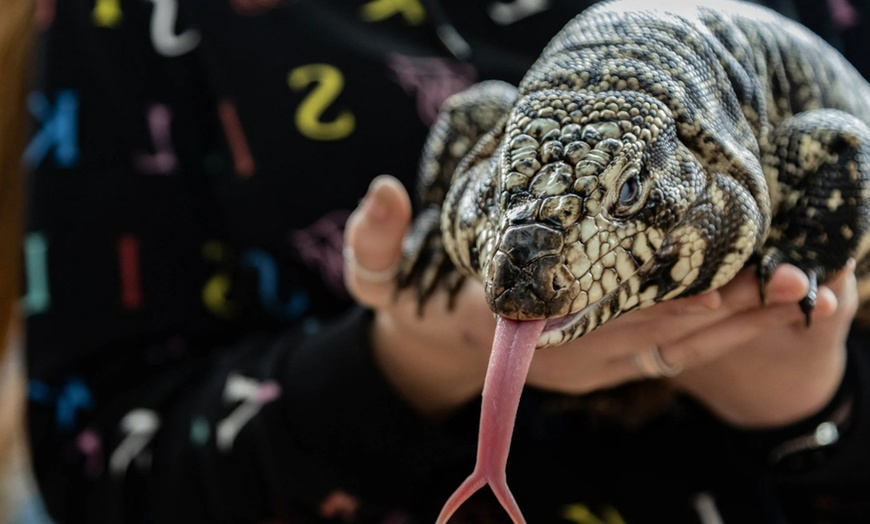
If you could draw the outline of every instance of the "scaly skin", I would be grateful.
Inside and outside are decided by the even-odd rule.
[[[811,289],[801,304],[809,320],[818,284],[853,257],[859,258],[859,278],[866,278],[867,231],[870,214],[870,86],[833,49],[801,27],[757,6],[719,1],[714,8],[642,0],[599,4],[573,20],[552,40],[516,90],[506,84],[486,82],[450,99],[430,136],[421,165],[422,209],[407,240],[399,286],[416,285],[421,306],[439,284],[455,292],[467,276],[483,281],[489,306],[501,318],[484,389],[477,467],[448,501],[437,522],[445,523],[464,500],[488,481],[514,523],[526,522],[508,487],[504,469],[518,399],[534,349],[571,341],[628,311],[725,285],[746,263],[757,262],[761,291],[777,265],[788,261],[808,275]]]
[[[729,281],[747,262],[757,262],[762,286],[778,264],[788,261],[806,271],[814,286],[854,256],[863,257],[867,226],[870,167],[870,87],[840,55],[805,29],[765,9],[747,4],[716,2],[716,9],[639,1],[602,3],[581,14],[552,40],[516,90],[502,83],[484,83],[451,99],[430,138],[422,164],[423,211],[408,242],[400,285],[418,284],[422,303],[440,281],[457,290],[463,275],[484,281],[489,305],[496,314],[517,320],[550,318],[538,347],[565,343],[630,310],[719,287]],[[487,116],[477,127],[468,123],[483,107]],[[814,304],[814,287],[802,304],[808,313]]]

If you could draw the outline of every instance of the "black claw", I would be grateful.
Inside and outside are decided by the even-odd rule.
[[[812,304],[806,297],[799,302],[799,304],[801,309],[804,313],[805,317],[805,325],[807,328],[811,327],[812,319],[812,313],[815,306],[814,301]]]
[[[760,275],[758,276],[759,284],[759,295],[761,305],[766,305],[767,301],[766,290],[767,278]]]
[[[756,273],[759,284],[759,295],[762,306],[767,303],[766,287],[774,271],[782,261],[782,253],[778,249],[771,247],[762,255],[756,267]]]
[[[818,293],[818,274],[814,271],[808,271],[806,274],[808,278],[809,284],[808,292],[799,304],[801,309],[805,315],[805,324],[807,328],[811,326],[812,313],[816,304]]]
[[[396,300],[401,289],[412,288],[416,291],[416,314],[422,316],[426,304],[440,287],[444,286],[450,294],[450,307],[452,308],[457,291],[461,284],[461,277],[446,254],[440,232],[440,207],[430,206],[416,217],[408,234],[403,241],[403,255],[396,281],[394,300]]]
[[[465,277],[457,271],[455,271],[448,275],[445,279],[447,283],[448,301],[448,309],[452,311],[455,309],[457,297],[460,289],[464,283]]]
[[[787,260],[783,253],[780,249],[771,246],[764,251],[757,264],[756,272],[759,283],[759,294],[762,305],[767,303],[766,287],[773,273],[778,266],[785,261],[800,266],[799,262]],[[799,301],[799,305],[805,317],[805,323],[807,327],[811,327],[812,313],[815,307],[818,295],[819,277],[820,270],[823,276],[825,272],[819,268],[812,269],[800,268],[803,269],[808,279],[808,290],[805,296]]]

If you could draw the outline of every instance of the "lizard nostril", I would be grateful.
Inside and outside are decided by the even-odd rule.
[[[540,224],[527,224],[509,228],[502,239],[500,250],[508,255],[518,267],[522,267],[541,257],[561,252],[563,245],[563,233]]]
[[[552,289],[557,293],[558,293],[570,287],[575,281],[572,274],[567,269],[564,265],[559,265],[553,273],[552,284]]]

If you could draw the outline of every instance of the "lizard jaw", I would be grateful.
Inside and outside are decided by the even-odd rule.
[[[559,317],[548,319],[544,327],[543,332],[539,338],[537,345],[537,349],[556,346],[569,342],[579,337],[592,329],[586,329],[590,322],[588,316],[599,303],[594,303],[587,306],[578,312]]]
[[[573,328],[578,322],[583,314],[589,307],[589,305],[581,311],[563,316],[547,319],[538,342],[538,348],[546,347],[558,344],[559,342],[554,343],[554,341],[566,340],[571,332],[573,332]]]
[[[593,302],[587,304],[578,311],[563,316],[548,318],[537,344],[537,349],[564,344],[580,337],[627,312],[648,307],[657,302],[660,295],[673,297],[686,290],[686,284],[661,291],[658,286],[647,286],[642,290],[642,283],[649,279],[649,275],[655,275],[660,261],[653,255],[630,276],[622,281],[615,287]]]
[[[637,273],[603,296],[598,300],[587,305],[577,312],[562,316],[548,319],[539,338],[537,345],[537,349],[560,345],[579,338],[628,311],[641,307],[645,307],[651,303],[631,293],[632,288],[636,285],[639,278]]]

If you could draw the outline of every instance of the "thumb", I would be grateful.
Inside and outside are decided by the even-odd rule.
[[[394,177],[383,175],[374,179],[361,203],[348,220],[345,236],[345,282],[350,293],[360,303],[375,308],[385,305],[392,299],[395,283],[395,273],[401,257],[402,242],[411,220],[411,205],[409,196],[403,185]]]

